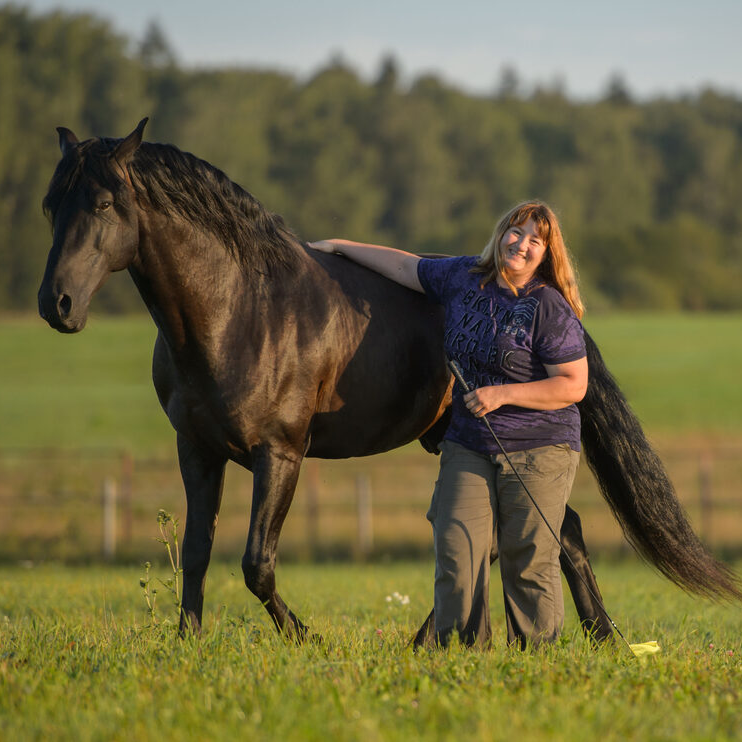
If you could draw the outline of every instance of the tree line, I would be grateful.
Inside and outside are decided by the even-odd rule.
[[[0,7],[0,309],[33,310],[51,233],[39,206],[59,156],[55,126],[64,125],[80,136],[124,136],[145,116],[151,117],[145,138],[174,144],[216,165],[286,221],[305,240],[339,236],[397,246],[415,252],[478,253],[489,238],[497,217],[517,201],[533,197],[547,200],[560,215],[589,309],[742,309],[742,99],[710,88],[683,96],[639,101],[615,78],[599,101],[571,101],[556,84],[522,92],[515,71],[507,70],[489,96],[472,96],[428,74],[403,85],[394,58],[381,59],[376,77],[366,82],[343,60],[332,61],[305,81],[277,71],[244,68],[186,69],[176,59],[161,28],[153,24],[139,42],[118,33],[106,22],[92,15],[57,12],[36,15],[24,8]],[[129,281],[111,280],[101,293],[97,307],[118,313],[142,307]]]

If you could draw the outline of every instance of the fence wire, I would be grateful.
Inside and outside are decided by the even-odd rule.
[[[110,449],[46,450],[0,449],[0,561],[92,561],[101,559],[142,562],[160,557],[156,514],[162,507],[185,524],[185,501],[176,458],[136,459],[124,450]],[[338,461],[306,460],[279,544],[279,558],[288,560],[355,559],[410,557],[432,554],[431,530],[425,517],[439,461],[415,445],[404,449],[373,457]],[[695,530],[712,549],[737,553],[742,547],[742,448],[735,446],[696,447],[669,443],[657,447]],[[215,557],[239,561],[246,542],[252,493],[252,475],[232,463],[228,467],[214,550]],[[587,546],[592,554],[625,550],[627,546],[586,465],[580,468],[569,504],[581,514]]]

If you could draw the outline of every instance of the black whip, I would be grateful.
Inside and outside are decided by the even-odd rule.
[[[602,602],[594,593],[587,582],[578,570],[558,536],[553,529],[536,501],[528,489],[520,474],[514,466],[487,418],[484,414],[480,419],[484,422],[508,464],[514,472],[524,490],[546,525],[575,572],[579,577],[592,597],[601,608],[616,632],[634,655],[633,649],[606,610]],[[460,385],[467,393],[473,391],[464,379],[462,372],[455,360],[449,360],[448,365],[454,376]]]

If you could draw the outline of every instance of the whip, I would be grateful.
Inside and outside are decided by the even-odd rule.
[[[528,489],[520,474],[514,466],[487,418],[484,414],[480,419],[484,422],[488,430],[534,506],[559,546],[561,551],[583,583],[589,593],[603,611],[613,628],[634,656],[639,656],[658,653],[661,649],[656,641],[650,641],[631,645],[626,639],[606,610],[601,600],[597,597],[575,565],[560,539],[553,529],[536,501]],[[464,379],[462,372],[455,360],[449,360],[448,365],[459,384],[467,393],[473,391]]]

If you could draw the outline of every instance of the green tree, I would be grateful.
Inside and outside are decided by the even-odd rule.
[[[742,309],[742,295],[737,291],[742,271],[742,99],[710,89],[683,98],[637,101],[619,75],[612,76],[600,101],[570,101],[562,81],[538,85],[526,96],[515,68],[505,68],[490,97],[471,96],[428,74],[404,86],[394,57],[382,58],[375,80],[367,83],[338,58],[305,82],[272,70],[240,69],[189,70],[181,67],[161,25],[152,22],[137,45],[91,14],[40,13],[5,5],[0,13],[0,308],[32,309],[51,237],[39,206],[59,154],[55,126],[70,126],[80,137],[125,135],[143,116],[150,116],[147,139],[174,143],[219,167],[308,239],[336,235],[387,243],[415,251],[476,254],[487,240],[497,217],[516,201],[535,196],[551,202],[560,216],[589,300],[599,307]],[[141,306],[129,281],[114,278],[104,287],[96,306],[111,312]]]
[[[4,116],[9,113],[0,150],[0,212],[5,218],[0,244],[0,264],[3,269],[4,286],[0,300],[5,307],[33,307],[49,244],[49,230],[42,216],[40,205],[59,153],[55,126],[66,125],[82,135],[124,133],[128,128],[134,101],[139,101],[143,92],[142,78],[137,64],[126,56],[127,41],[112,32],[106,24],[88,15],[69,15],[57,12],[34,18],[27,10],[11,7],[0,10],[0,57],[3,61]]]

